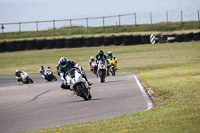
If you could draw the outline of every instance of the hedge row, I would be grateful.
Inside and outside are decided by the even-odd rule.
[[[0,42],[0,52],[2,52],[9,51],[7,52],[15,51],[32,50],[36,49],[40,50],[43,49],[64,48],[81,47],[85,46],[86,47],[98,46],[105,45],[103,46],[114,45],[129,45],[146,44],[150,44],[150,35],[114,35],[110,36],[106,36],[90,37],[79,37],[71,38],[53,39],[33,40],[18,41]],[[198,33],[177,34],[167,35],[157,35],[158,40],[164,40],[170,42],[186,42],[194,40],[195,41],[199,41],[200,39],[200,32],[196,32]]]

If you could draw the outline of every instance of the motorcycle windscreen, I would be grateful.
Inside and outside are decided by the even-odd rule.
[[[75,73],[76,69],[72,69],[68,71],[68,74],[71,78],[75,78]]]

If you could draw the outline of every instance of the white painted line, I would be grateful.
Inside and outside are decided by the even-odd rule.
[[[137,84],[141,91],[148,106],[149,107],[145,110],[148,110],[152,108],[153,108],[153,104],[151,99],[147,93],[144,88],[141,84],[137,76],[135,75],[137,74],[134,74],[134,78],[135,78]]]

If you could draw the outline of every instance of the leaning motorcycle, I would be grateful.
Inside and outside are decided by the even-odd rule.
[[[93,61],[91,64],[93,74],[97,75],[96,74],[96,72],[95,67],[97,67],[96,64],[97,66],[96,61]]]
[[[101,83],[105,82],[106,75],[107,71],[107,64],[106,60],[99,60],[98,62],[98,66],[97,73],[100,78]]]
[[[86,78],[83,78],[79,70],[78,70],[74,68],[73,68],[69,70],[68,70],[66,75],[65,78],[66,79],[65,84],[69,85],[71,90],[78,96],[82,97],[85,101],[90,100],[92,97],[90,93],[90,87],[85,79]]]
[[[108,59],[110,66],[109,64],[110,68],[109,66],[109,72],[111,72],[112,76],[114,76],[116,71],[116,62],[114,58],[109,58],[109,61]]]
[[[18,83],[20,81],[24,84],[34,83],[33,82],[33,80],[29,77],[28,73],[24,72],[20,74],[20,78],[18,78]]]
[[[44,75],[46,80],[49,81],[57,81],[57,79],[54,75],[52,71],[51,72],[50,67],[46,68],[44,70]]]

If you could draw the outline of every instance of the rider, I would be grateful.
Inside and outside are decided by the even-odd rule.
[[[24,72],[22,71],[16,70],[15,75],[17,79],[18,82],[22,81],[21,74]]]
[[[104,60],[108,59],[107,58],[105,54],[104,56],[104,51],[103,50],[99,50],[97,56],[96,54],[96,59],[97,63],[98,61],[103,59]]]
[[[95,60],[93,56],[91,56],[89,62],[89,67],[91,71],[93,71],[92,67],[92,63],[96,61]],[[96,66],[94,66],[94,69],[96,70]],[[96,72],[96,71],[95,71],[95,72]]]
[[[107,59],[112,59],[112,57],[115,61],[117,66],[117,58],[113,55],[111,51],[109,51],[107,57]]]
[[[109,64],[107,58],[105,54],[104,56],[104,51],[103,50],[99,50],[97,55],[96,56],[96,62],[97,66],[95,71],[97,71],[98,66],[98,62],[101,60],[105,60],[107,62],[105,63]],[[109,67],[107,64],[107,72],[108,71]]]
[[[44,66],[42,64],[39,70],[41,75],[45,80],[44,70]]]
[[[59,61],[59,64],[56,66],[59,66],[61,79],[62,81],[61,88],[64,89],[70,89],[70,86],[64,84],[65,78],[65,74],[67,74],[66,72],[72,68],[74,68],[78,69],[81,73],[82,77],[85,78],[88,83],[89,87],[90,86],[93,84],[87,80],[86,73],[84,72],[82,67],[77,64],[77,63],[73,61],[69,61],[66,57],[61,57]]]

